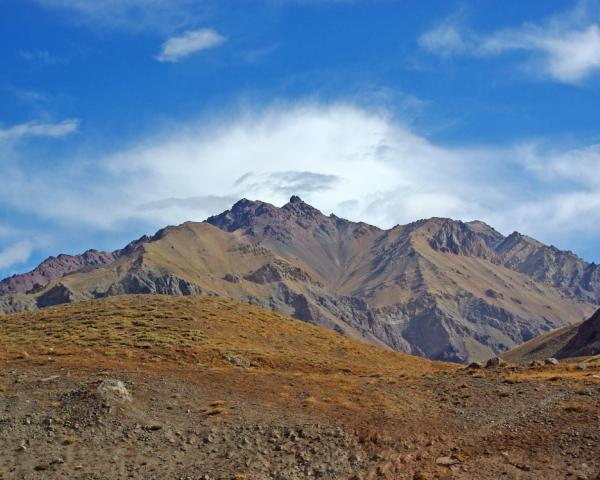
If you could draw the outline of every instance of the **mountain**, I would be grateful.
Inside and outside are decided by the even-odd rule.
[[[594,315],[587,320],[578,324],[566,326],[543,335],[513,349],[502,356],[507,360],[516,363],[534,360],[542,360],[549,357],[564,359],[600,355],[600,309]]]
[[[102,297],[132,293],[219,296],[256,304],[389,348],[434,359],[463,362],[491,357],[555,328],[581,321],[592,313],[600,301],[598,268],[572,255],[515,234],[505,237],[483,222],[462,222],[441,218],[427,219],[385,230],[360,222],[354,222],[322,213],[295,196],[281,208],[260,201],[240,200],[230,210],[201,222],[187,222],[179,226],[162,229],[153,236],[141,239],[112,254],[115,259],[67,273],[28,293],[22,289],[0,297],[0,311],[14,312]]]
[[[41,288],[50,281],[62,277],[67,274],[84,268],[112,263],[119,255],[115,252],[101,252],[94,250],[89,250],[80,255],[71,255],[61,254],[56,257],[50,257],[44,261],[33,270],[24,274],[14,275],[0,281],[0,295],[5,295],[11,293],[22,293]]]
[[[112,263],[121,256],[127,254],[138,244],[150,240],[149,236],[144,236],[139,239],[132,242],[124,248],[113,252],[107,252],[90,249],[79,255],[73,255],[61,254],[56,257],[52,256],[40,263],[36,268],[29,272],[22,274],[15,274],[0,281],[0,296],[15,293],[25,293],[41,289],[52,280],[60,278],[70,273]]]

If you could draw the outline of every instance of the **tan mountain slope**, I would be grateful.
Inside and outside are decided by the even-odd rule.
[[[503,356],[508,362],[525,362],[535,360],[542,360],[549,357],[554,357],[560,359],[587,357],[600,355],[600,309],[594,315],[587,320],[578,324],[566,326],[547,333],[515,348],[507,352]]]
[[[216,297],[148,295],[124,295],[48,308],[26,313],[0,316],[0,478],[63,479],[100,478],[107,480],[175,478],[293,480],[321,478],[345,480],[367,478],[386,480],[426,478],[488,479],[507,478],[535,479],[594,478],[600,473],[600,431],[597,427],[600,363],[583,372],[564,365],[473,370],[381,349],[261,308]]]
[[[0,296],[0,309],[7,312],[24,310],[93,298],[130,293],[156,293],[180,295],[218,295],[271,308],[309,322],[332,328],[349,336],[429,358],[463,362],[488,358],[558,326],[579,322],[593,311],[594,307],[565,290],[506,267],[496,248],[504,243],[504,236],[481,222],[465,223],[435,218],[385,230],[323,214],[297,197],[281,208],[262,202],[240,201],[229,210],[202,223],[191,222],[161,230],[155,236],[134,243],[120,253],[114,262],[75,272],[54,280],[32,293]]]

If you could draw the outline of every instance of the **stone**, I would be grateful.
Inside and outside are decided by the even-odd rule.
[[[468,365],[467,369],[479,369],[483,368],[483,364],[480,362],[473,362]]]
[[[579,370],[586,370],[587,368],[587,364],[583,363],[579,363],[576,365],[576,369]]]
[[[106,400],[112,400],[131,401],[132,399],[131,395],[122,381],[118,380],[110,379],[101,381],[97,388],[97,389],[101,397]]]
[[[246,367],[250,366],[250,362],[244,358],[233,354],[226,353],[223,356],[224,359],[231,364],[237,366],[242,366]]]
[[[489,359],[486,363],[486,368],[492,368],[501,367],[507,364],[506,363],[505,361],[499,357],[494,357]]]
[[[442,456],[444,457],[439,457],[435,460],[437,465],[446,466],[452,466],[457,464],[461,462],[457,459],[452,457],[446,456]]]
[[[544,362],[545,362],[546,365],[550,365],[555,366],[559,364],[559,362],[556,358],[552,357],[548,357],[550,358],[546,358]]]
[[[233,283],[239,283],[240,281],[240,277],[237,275],[229,273],[228,273],[224,275],[223,279],[228,282]]]

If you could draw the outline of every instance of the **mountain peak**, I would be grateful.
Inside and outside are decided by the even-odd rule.
[[[275,216],[278,209],[274,206],[268,203],[260,201],[254,201],[243,198],[235,203],[230,210],[227,210],[217,215],[209,217],[206,221],[211,224],[227,231],[233,231],[238,229],[251,227],[256,217],[264,216],[271,217]]]
[[[321,211],[312,206],[305,202],[298,196],[294,195],[290,199],[288,203],[281,208],[295,216],[300,216],[310,218],[315,218],[323,215]]]

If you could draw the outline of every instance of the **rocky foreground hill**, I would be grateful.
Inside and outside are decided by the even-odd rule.
[[[374,344],[434,359],[463,362],[488,358],[560,326],[577,323],[589,316],[600,302],[600,267],[516,233],[506,237],[482,222],[465,223],[436,217],[385,230],[360,222],[352,222],[332,215],[328,216],[294,196],[281,209],[264,202],[241,200],[229,210],[204,222],[189,222],[162,230],[152,237],[145,237],[114,253],[87,252],[81,257],[61,256],[49,259],[32,272],[5,279],[0,285],[0,312],[16,312],[96,298],[133,293],[219,296],[266,307]]]
[[[141,295],[112,297],[0,317],[0,479],[86,479],[269,480],[464,479],[599,479],[600,467],[600,362],[587,361],[585,371],[568,364],[471,369],[410,356],[357,342],[336,333],[258,307],[221,298]]]

